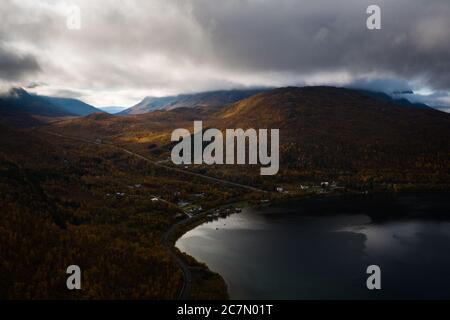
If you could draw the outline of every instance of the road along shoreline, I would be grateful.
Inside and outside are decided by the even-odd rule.
[[[235,205],[242,205],[246,203],[246,199],[233,199],[215,207],[204,211],[192,217],[187,217],[171,226],[162,237],[162,244],[181,267],[184,277],[183,284],[177,299],[184,300],[190,299],[192,287],[192,274],[186,259],[185,253],[181,252],[175,245],[178,240],[185,234],[200,225],[209,221],[208,215],[223,208]],[[208,271],[212,272],[209,268]],[[224,281],[222,277],[219,275],[222,279]]]

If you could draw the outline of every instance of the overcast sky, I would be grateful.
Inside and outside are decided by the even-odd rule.
[[[0,87],[22,86],[35,93],[79,98],[97,106],[131,106],[147,95],[164,95],[207,90],[260,86],[313,85],[321,84],[365,87],[388,91],[412,89],[422,95],[416,97],[436,105],[450,105],[450,2],[446,0],[190,0],[79,0],[63,1],[41,0],[0,0]],[[366,10],[369,4],[378,4],[381,8],[382,30],[371,30],[366,29]],[[81,30],[70,30],[67,26],[67,17],[72,5],[79,6],[81,14]]]

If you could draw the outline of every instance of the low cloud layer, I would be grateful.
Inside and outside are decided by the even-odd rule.
[[[158,1],[108,0],[75,0],[71,1],[33,0],[2,0],[0,25],[0,81],[5,85],[47,84],[34,86],[33,90],[45,94],[60,94],[66,92],[97,105],[131,105],[147,95],[156,95],[251,86],[311,85],[322,84],[382,87],[384,91],[411,89],[432,95],[438,91],[441,105],[450,105],[450,3],[446,0],[271,0],[162,0]],[[371,31],[366,28],[366,8],[371,4],[378,4],[382,11],[382,30]],[[70,30],[66,25],[68,15],[74,4],[81,10],[81,30]]]

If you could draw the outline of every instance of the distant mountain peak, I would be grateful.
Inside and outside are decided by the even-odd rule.
[[[30,123],[36,124],[40,121],[28,121],[35,116],[51,117],[84,116],[92,113],[103,112],[79,100],[68,98],[62,98],[42,96],[28,93],[25,89],[18,87],[13,87],[5,94],[1,95],[0,100],[0,115],[4,121],[12,124],[17,123],[25,123],[24,121],[18,121],[21,119],[27,119],[26,123]]]
[[[14,98],[18,98],[31,95],[26,91],[26,90],[20,87],[12,87],[14,88],[10,88],[7,94],[8,97]]]

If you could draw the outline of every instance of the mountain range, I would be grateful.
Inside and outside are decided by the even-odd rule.
[[[234,103],[251,96],[269,90],[267,89],[251,89],[247,90],[228,90],[204,92],[189,94],[183,94],[174,96],[158,97],[145,97],[140,103],[119,113],[123,115],[130,115],[141,114],[157,110],[171,110],[184,107],[186,108],[190,108],[202,106],[207,107],[218,107]]]
[[[355,180],[443,182],[449,178],[450,134],[450,115],[422,104],[412,103],[405,99],[396,99],[387,94],[359,90],[329,87],[288,87],[275,89],[218,91],[161,98],[147,98],[148,105],[137,110],[132,108],[127,111],[130,116],[120,116],[108,114],[78,100],[34,95],[22,89],[13,89],[6,95],[0,96],[0,108],[1,122],[9,126],[25,128],[52,122],[50,128],[61,133],[90,139],[99,138],[126,145],[130,148],[148,156],[163,159],[169,157],[172,144],[169,138],[173,129],[180,128],[191,128],[194,120],[202,120],[205,127],[214,127],[223,130],[227,128],[280,128],[280,144],[281,177],[302,177],[344,180],[348,179]],[[244,177],[250,172],[240,173],[238,169],[216,168],[212,175],[231,175],[230,179],[249,179],[254,181],[259,179]]]
[[[9,123],[15,126],[25,126],[38,123],[44,121],[45,122],[52,118],[85,116],[93,113],[102,112],[106,112],[110,114],[125,115],[136,115],[143,114],[160,110],[172,110],[180,108],[194,108],[203,107],[211,109],[217,109],[221,107],[228,106],[255,95],[271,91],[272,89],[227,90],[217,91],[203,92],[162,97],[146,97],[139,103],[132,107],[127,109],[118,106],[110,107],[101,107],[97,108],[82,101],[76,99],[60,97],[41,96],[29,93],[25,90],[21,88],[12,88],[5,94],[0,94],[0,112],[3,122]],[[430,107],[425,104],[411,102],[402,96],[393,96],[383,93],[360,90],[356,90],[382,102],[402,105],[407,107],[420,108],[425,109]]]
[[[217,128],[223,130],[227,128],[280,128],[280,173],[276,179],[312,180],[331,179],[342,181],[355,181],[443,183],[449,179],[450,165],[448,160],[450,155],[450,115],[426,106],[417,106],[395,101],[387,96],[349,89],[329,87],[289,87],[265,91],[234,103],[220,107],[201,106],[193,108],[179,108],[171,110],[160,110],[131,117],[104,116],[100,117],[95,115],[55,123],[51,128],[59,132],[91,139],[97,137],[123,145],[147,156],[165,160],[169,155],[173,144],[170,140],[171,132],[178,127],[192,130],[193,120],[202,120],[205,128]],[[238,166],[215,166],[214,168],[206,167],[212,175],[222,176],[248,183],[263,183],[257,175],[249,177],[250,171]]]

